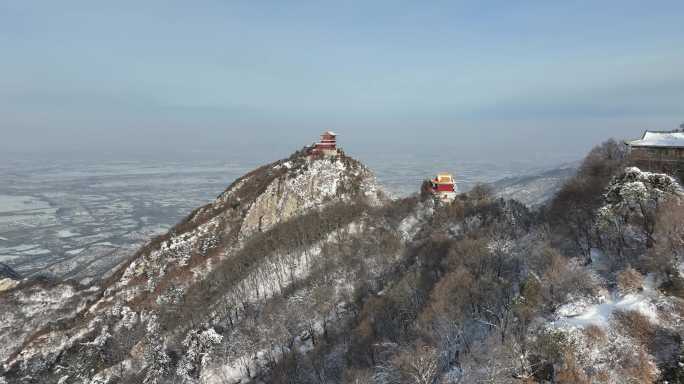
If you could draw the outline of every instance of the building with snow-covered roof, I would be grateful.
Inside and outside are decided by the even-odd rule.
[[[639,148],[643,147],[654,148],[684,148],[684,131],[650,131],[646,130],[643,134],[641,139],[634,140],[626,142],[632,148]]]
[[[314,144],[311,150],[312,155],[334,156],[338,154],[337,145],[336,140],[337,134],[331,131],[327,131],[320,135],[320,141]]]
[[[669,173],[681,178],[684,176],[684,131],[680,130],[670,131],[652,131],[646,130],[640,139],[624,142],[629,148],[629,159],[632,164],[642,169]]]

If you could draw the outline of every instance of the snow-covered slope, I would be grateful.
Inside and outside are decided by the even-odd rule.
[[[335,157],[312,159],[304,153],[296,153],[289,158],[262,167],[237,180],[213,202],[197,210],[166,234],[151,241],[103,285],[85,291],[66,285],[20,289],[0,297],[4,327],[0,339],[5,377],[11,381],[29,377],[39,377],[41,382],[105,382],[115,379],[123,371],[133,374],[138,370],[145,370],[148,382],[155,382],[164,368],[150,365],[163,364],[163,359],[149,358],[156,351],[164,355],[164,340],[176,337],[165,333],[176,332],[185,340],[180,347],[185,350],[184,370],[193,371],[199,369],[195,348],[210,344],[220,337],[212,337],[198,324],[170,324],[174,317],[165,312],[178,304],[185,292],[217,276],[211,275],[218,266],[229,269],[236,265],[241,267],[217,297],[239,298],[241,306],[269,295],[269,290],[284,289],[295,280],[305,278],[309,263],[320,253],[321,240],[314,240],[297,255],[270,254],[270,250],[259,247],[253,239],[286,221],[309,215],[314,220],[330,207],[342,203],[375,206],[382,204],[385,198],[372,173],[360,163],[342,154]],[[258,280],[274,283],[243,295]],[[298,266],[296,271],[277,270],[291,260]],[[257,253],[246,254],[245,245]],[[345,232],[354,233],[359,227],[351,227]],[[111,352],[112,345],[117,345],[118,353]],[[333,235],[323,233],[322,241]],[[211,313],[206,313],[205,322],[211,318]],[[57,321],[58,326],[47,326]]]
[[[663,233],[652,232],[643,219],[656,220],[663,212],[659,208],[668,200],[680,205],[684,194],[675,179],[665,174],[644,172],[631,166],[612,180],[604,196],[604,204],[596,212],[596,230],[602,249],[591,249],[591,264],[583,266],[576,262],[574,268],[587,271],[597,289],[595,295],[573,297],[554,311],[552,318],[542,322],[540,333],[558,334],[567,344],[572,358],[583,378],[606,377],[608,383],[637,382],[653,382],[663,373],[659,367],[679,369],[682,327],[684,321],[681,298],[667,293],[664,288],[672,277],[659,272],[648,272],[645,276],[631,266],[630,262],[640,269],[666,270],[667,264],[653,268],[655,251],[647,244],[666,240]],[[668,257],[676,256],[678,250],[670,248],[665,252]],[[681,230],[681,228],[667,228],[667,232]]]
[[[22,283],[0,294],[0,361],[0,382],[81,383],[252,383],[289,382],[303,383],[412,382],[417,376],[427,383],[515,382],[652,382],[660,377],[675,377],[681,341],[684,301],[662,289],[677,273],[634,263],[652,255],[647,244],[665,244],[664,233],[675,242],[684,222],[672,208],[675,224],[662,230],[654,210],[682,192],[668,177],[629,169],[610,184],[603,206],[596,214],[596,245],[589,265],[585,259],[561,254],[553,245],[554,237],[547,221],[520,202],[474,193],[463,194],[449,204],[434,201],[429,195],[387,201],[368,168],[346,156],[312,159],[298,152],[289,158],[261,167],[241,177],[211,203],[199,208],[166,234],[151,241],[99,286],[85,287],[63,283]],[[680,243],[666,249],[666,260],[676,260],[669,252],[682,252]],[[661,374],[672,366],[675,374]]]

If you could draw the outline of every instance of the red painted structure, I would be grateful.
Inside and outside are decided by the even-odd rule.
[[[439,174],[433,179],[431,181],[432,188],[434,192],[455,192],[455,183],[452,175],[445,173],[441,173],[443,174]]]
[[[328,131],[321,135],[321,139],[319,143],[316,144],[316,148],[323,149],[336,149],[336,136],[337,136],[334,132]]]
[[[337,134],[330,131],[326,131],[325,133],[321,134],[321,138],[319,142],[314,144],[312,150],[312,154],[322,154],[331,155],[337,153],[336,138]]]
[[[455,181],[452,175],[447,173],[440,173],[434,178],[430,180],[431,187],[433,195],[441,201],[447,203],[453,201],[456,197],[456,186]]]
[[[439,192],[454,192],[454,188],[453,184],[436,184],[434,188],[433,187],[434,191]]]

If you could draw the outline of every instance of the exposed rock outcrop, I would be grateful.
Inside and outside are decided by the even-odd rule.
[[[0,292],[2,292],[13,288],[17,286],[21,277],[20,275],[7,265],[3,263],[0,263]]]

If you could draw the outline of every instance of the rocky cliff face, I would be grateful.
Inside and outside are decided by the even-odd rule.
[[[262,232],[270,228],[277,223],[282,222],[313,208],[319,208],[330,202],[349,202],[355,199],[362,199],[373,205],[380,204],[384,198],[382,193],[375,183],[374,177],[370,171],[359,163],[347,157],[338,156],[336,157],[319,159],[314,161],[304,161],[296,157],[291,160],[278,163],[273,168],[273,172],[282,173],[281,177],[275,178],[256,199],[245,215],[240,232],[240,238],[245,239],[257,232]],[[250,182],[250,177],[242,181],[243,185]],[[231,197],[225,195],[223,199]]]
[[[153,382],[168,374],[162,366],[168,355],[164,339],[180,338],[179,348],[197,354],[193,349],[209,346],[222,336],[208,328],[215,313],[205,312],[201,321],[194,317],[191,324],[176,324],[169,308],[178,308],[186,294],[205,282],[221,265],[235,266],[238,270],[224,288],[227,295],[241,295],[239,304],[245,309],[250,301],[258,301],[269,288],[259,287],[255,294],[242,294],[253,285],[247,282],[269,274],[280,290],[307,274],[301,265],[294,271],[273,273],[257,263],[251,264],[249,260],[266,258],[272,250],[255,248],[253,239],[290,220],[307,215],[318,224],[326,220],[318,216],[336,203],[359,204],[370,207],[380,205],[385,199],[371,172],[360,163],[342,154],[333,158],[312,159],[299,152],[289,158],[262,167],[240,178],[213,202],[197,210],[168,233],[151,241],[103,285],[84,290],[68,285],[20,287],[0,297],[3,314],[2,350],[0,355],[6,380],[71,383],[120,381],[126,374],[132,377],[141,372],[145,381]],[[307,259],[320,250],[320,244],[331,235],[326,231],[302,246]],[[197,356],[185,357],[183,364],[187,371],[199,371]],[[250,246],[254,253],[246,256],[243,249]],[[200,303],[209,308],[217,302]],[[300,254],[294,263],[305,262]],[[239,316],[238,308],[230,316]],[[159,359],[149,356],[156,353]],[[182,315],[180,321],[188,320]]]

